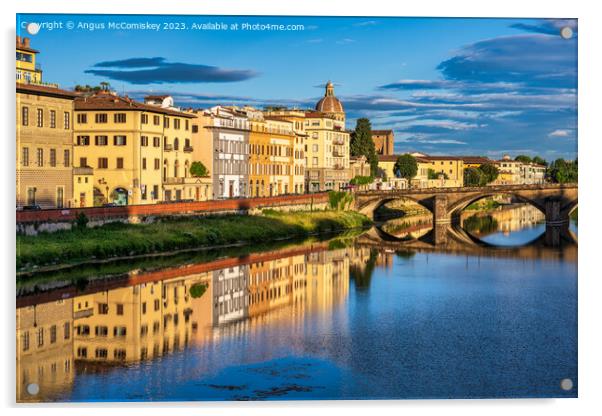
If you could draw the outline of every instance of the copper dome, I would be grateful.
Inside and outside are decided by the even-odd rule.
[[[325,96],[319,100],[315,107],[315,110],[326,113],[343,113],[344,111],[342,103],[335,97],[334,92],[334,88],[333,84],[329,81],[326,86]]]

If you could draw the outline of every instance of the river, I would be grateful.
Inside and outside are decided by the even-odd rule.
[[[365,237],[357,234],[264,247],[242,253],[208,253],[198,258],[188,253],[172,259],[122,263],[75,269],[46,277],[33,275],[18,285],[17,312],[17,401],[130,401],[367,399],[551,397],[577,397],[577,248],[572,243],[559,247],[530,249],[546,229],[540,213],[530,206],[513,205],[486,212],[465,212],[462,216],[463,230],[486,246],[448,250],[415,248],[402,241],[397,249],[365,243]],[[405,234],[426,235],[420,226]],[[561,388],[561,380],[571,380],[571,389]],[[576,224],[570,228],[576,237]]]

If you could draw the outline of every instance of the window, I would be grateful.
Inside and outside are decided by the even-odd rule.
[[[87,348],[85,347],[79,347],[77,351],[77,356],[80,358],[86,358],[87,356]]]
[[[158,199],[159,189],[158,185],[153,185],[153,193],[152,198],[154,199]]]
[[[83,113],[85,114],[77,114],[77,120],[78,124],[87,124],[87,114]]]
[[[87,162],[87,158],[83,157],[79,159],[81,160],[80,161],[79,166],[82,167],[86,167],[88,166]]]
[[[153,117],[153,124],[158,126],[159,124],[160,126],[160,116],[156,115],[154,116]]]
[[[123,304],[117,304],[116,307],[117,311],[117,315],[123,315],[124,313]]]
[[[164,117],[164,128],[169,128],[170,124],[169,122],[169,118],[168,117]]]
[[[160,307],[160,301],[159,299],[155,299],[154,302],[154,309],[155,311],[159,311]]]
[[[79,146],[88,146],[90,143],[90,136],[77,136],[76,144]]]
[[[141,117],[141,124],[148,124],[148,115],[146,114],[142,114]]]
[[[95,119],[96,123],[107,123],[108,121],[108,115],[105,113],[99,113],[95,114]]]
[[[160,159],[156,158],[154,160],[154,168],[155,170],[159,170],[160,168]]]
[[[44,163],[44,157],[43,153],[44,153],[42,148],[38,148],[37,151],[37,166],[42,167]]]
[[[37,332],[37,343],[38,347],[42,347],[44,344],[44,330],[43,328],[39,328]]]
[[[107,337],[108,335],[108,327],[106,326],[96,326],[95,329],[95,335],[101,337]]]
[[[51,344],[56,342],[57,329],[56,325],[52,325],[50,329],[50,342]]]
[[[99,303],[98,306],[98,313],[102,315],[104,315],[108,314],[108,309],[109,311],[108,304],[106,303]]]
[[[114,359],[117,360],[125,360],[126,358],[126,351],[123,349],[115,349],[114,352]]]
[[[197,125],[193,125],[192,128],[192,133],[198,133],[198,127]]]
[[[98,158],[98,169],[107,169],[108,167],[108,158]]]
[[[43,127],[43,109],[37,109],[37,127]]]
[[[114,337],[125,337],[126,335],[126,327],[120,327],[116,326],[115,328],[114,326]]]
[[[27,331],[22,334],[22,350],[24,351],[28,351],[29,349],[29,332]]]
[[[97,348],[95,351],[95,357],[98,359],[106,359],[108,356],[108,350],[105,348]]]
[[[142,169],[145,170],[147,169],[147,164],[146,160],[147,162],[146,158],[142,158]]]
[[[64,129],[70,129],[70,113],[68,112],[64,112]]]
[[[69,322],[65,322],[64,325],[64,339],[67,340],[70,338],[70,324]]]
[[[25,166],[29,166],[29,148],[27,147],[23,147],[22,152],[22,165]]]
[[[141,146],[146,146],[144,147],[148,146],[148,136],[141,136]]]
[[[119,146],[125,146],[126,144],[126,136],[122,135],[118,135],[120,136],[114,136],[114,145]]]
[[[153,146],[156,147],[160,147],[161,145],[161,141],[160,137],[153,137]]]
[[[22,120],[22,125],[24,126],[28,126],[29,124],[29,108],[25,106],[22,107],[22,112],[21,116]]]
[[[174,128],[176,129],[180,129],[180,119],[175,118],[174,121]]]
[[[142,305],[142,314],[146,314],[146,302],[143,302]]]
[[[124,165],[124,159],[120,157],[116,159],[116,168],[119,169],[123,169]]]
[[[64,187],[60,186],[61,187],[57,187],[56,192],[56,207],[59,208],[59,209],[64,207]]]
[[[100,146],[107,146],[108,144],[108,136],[104,135],[100,135],[102,136],[95,136],[95,145]]]
[[[174,150],[179,150],[179,139],[176,137],[174,140],[173,146]]]
[[[30,205],[35,205],[36,203],[36,188],[34,187],[28,187],[27,190],[27,204]]]
[[[70,167],[70,151],[68,150],[64,150],[64,167]]]
[[[50,158],[50,166],[52,167],[56,167],[56,149],[50,149],[50,154],[49,152]]]
[[[87,325],[79,325],[76,327],[76,331],[77,335],[84,336],[89,336],[90,334],[90,327]]]
[[[124,113],[115,113],[114,116],[114,123],[125,123],[126,121],[126,114]]]
[[[50,110],[50,128],[56,128],[56,111],[54,110]]]

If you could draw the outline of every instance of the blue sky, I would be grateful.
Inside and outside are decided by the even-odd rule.
[[[330,79],[347,112],[350,129],[358,117],[369,117],[374,128],[392,128],[395,132],[397,152],[420,151],[432,154],[474,154],[499,158],[503,153],[540,155],[549,160],[559,157],[575,158],[577,149],[577,24],[575,20],[506,19],[275,17],[68,15],[17,15],[17,33],[24,36],[23,22],[60,22],[64,28],[51,30],[44,27],[32,37],[32,47],[40,50],[39,61],[43,68],[45,81],[56,82],[64,88],[107,81],[118,91],[140,99],[147,93],[170,93],[180,106],[202,108],[218,104],[285,105],[309,108],[322,96],[324,83]],[[126,30],[108,29],[109,22],[148,23],[184,23],[186,30]],[[242,30],[243,23],[303,25],[304,30],[276,31]],[[198,30],[191,27],[195,24],[225,23],[229,30]],[[559,35],[561,27],[573,28],[573,38],[566,40]],[[73,22],[77,27],[67,30],[68,22]],[[77,28],[78,23],[85,23],[87,28]],[[238,30],[230,29],[238,22]]]

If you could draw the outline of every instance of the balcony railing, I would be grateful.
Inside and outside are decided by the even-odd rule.
[[[173,149],[173,145],[169,144],[164,144],[163,148],[165,152],[166,151],[172,151]]]
[[[183,151],[187,153],[189,153],[193,151],[193,147],[191,146],[184,146]]]
[[[76,175],[93,175],[93,168],[89,167],[76,167],[74,168],[73,169],[73,174]]]
[[[185,178],[179,177],[172,177],[168,178],[165,178],[164,181],[165,184],[182,184],[185,182]]]

